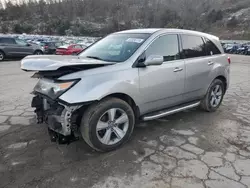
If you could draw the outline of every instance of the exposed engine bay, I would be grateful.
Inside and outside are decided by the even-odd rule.
[[[32,102],[31,107],[35,108],[35,112],[37,116],[37,123],[39,124],[46,123],[48,126],[48,130],[51,140],[51,141],[56,142],[56,141],[60,144],[68,144],[72,142],[73,141],[78,140],[78,133],[77,135],[78,129],[77,121],[78,115],[77,110],[83,106],[81,105],[68,107],[68,106],[58,103],[58,102],[47,99],[39,95],[37,95],[33,98]]]

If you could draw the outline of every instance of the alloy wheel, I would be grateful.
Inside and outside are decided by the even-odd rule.
[[[127,113],[123,110],[119,108],[112,108],[108,110],[107,110],[100,118],[97,123],[96,132],[98,138],[101,143],[107,145],[112,145],[117,143],[123,139],[126,134],[128,130],[129,124],[129,119]]]
[[[34,54],[39,55],[43,54],[39,51],[38,51]]]
[[[215,108],[219,105],[222,99],[223,91],[222,92],[222,87],[220,85],[216,85],[211,92],[210,99],[210,105]]]
[[[0,54],[0,60],[1,62],[4,58],[4,56],[1,52]]]

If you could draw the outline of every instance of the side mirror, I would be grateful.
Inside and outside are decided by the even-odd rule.
[[[31,44],[27,43],[26,46],[31,46]]]
[[[146,59],[145,63],[144,61],[145,66],[150,66],[161,65],[164,61],[164,60],[163,56],[157,55],[151,55],[147,58]]]

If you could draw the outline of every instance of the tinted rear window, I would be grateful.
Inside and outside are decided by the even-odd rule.
[[[221,52],[220,51],[214,43],[208,39],[205,38],[205,43],[207,55],[212,55],[221,54]]]
[[[181,38],[182,38],[183,52],[185,58],[193,58],[197,57],[206,56],[205,44],[204,43],[202,37],[189,35],[182,35]]]

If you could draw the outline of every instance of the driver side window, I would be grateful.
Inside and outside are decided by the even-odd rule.
[[[146,53],[146,57],[150,56],[151,55],[159,55],[164,57],[164,62],[168,61],[172,61],[180,59],[179,45],[178,40],[178,36],[175,34],[171,34],[167,35],[161,36],[154,41],[150,45],[147,49],[145,53]]]

